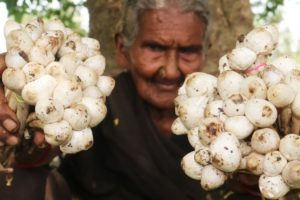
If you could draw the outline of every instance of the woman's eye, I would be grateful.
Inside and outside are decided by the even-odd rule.
[[[162,46],[163,45],[153,44],[148,44],[146,47],[150,49],[152,51],[157,52],[161,52],[166,50],[166,47]]]
[[[202,49],[199,47],[181,47],[180,49],[179,47],[179,52],[183,54],[190,54],[201,53]]]

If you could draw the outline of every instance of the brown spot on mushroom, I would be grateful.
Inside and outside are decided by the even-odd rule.
[[[212,157],[212,163],[214,163],[219,166],[221,166],[225,163],[223,163],[223,159],[222,158],[218,158],[218,157],[219,156],[215,155],[213,156]]]
[[[20,51],[19,54],[26,62],[29,62],[29,60],[28,56],[24,51]]]
[[[259,141],[263,141],[264,140],[264,136],[262,135],[261,134],[258,138]]]
[[[243,97],[239,94],[235,95],[234,94],[231,98],[231,100],[234,102],[232,103],[239,104],[240,104],[244,102],[244,101]]]
[[[269,117],[273,114],[273,110],[268,106],[264,106],[262,110],[262,117]]]

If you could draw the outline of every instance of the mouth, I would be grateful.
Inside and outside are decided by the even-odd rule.
[[[159,88],[157,89],[159,89],[163,91],[170,92],[175,92],[173,91],[177,92],[178,88],[183,84],[183,79],[175,80],[161,80],[158,79],[154,80],[155,85]]]

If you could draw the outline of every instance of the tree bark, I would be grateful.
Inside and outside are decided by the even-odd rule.
[[[215,0],[209,2],[211,13],[211,24],[209,32],[209,47],[206,58],[206,63],[203,70],[208,73],[217,74],[218,72],[218,64],[219,58],[234,48],[237,39],[241,34],[245,34],[253,28],[253,17],[249,0],[245,1],[227,0]],[[106,70],[109,72],[119,69],[115,62],[114,34],[120,27],[121,11],[125,1],[119,0],[87,0],[86,4],[90,14],[90,30],[89,34],[90,36],[99,40],[101,45],[101,50],[107,61],[107,66]]]

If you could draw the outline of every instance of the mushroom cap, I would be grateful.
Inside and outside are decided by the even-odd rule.
[[[241,157],[241,152],[239,148],[239,142],[235,135],[231,133],[227,132],[223,132],[210,144],[211,160],[212,165],[221,170],[225,172],[232,172],[239,168]]]
[[[205,165],[202,170],[201,185],[203,189],[208,191],[211,190],[215,189],[223,185],[227,178],[227,177],[224,172],[216,168],[212,165]]]
[[[247,101],[245,110],[245,114],[249,121],[257,127],[268,127],[270,126],[276,121],[277,117],[277,110],[275,106],[271,103],[266,100],[262,99],[251,99]]]
[[[266,154],[263,162],[263,166],[264,174],[268,176],[276,176],[280,174],[281,174],[282,170],[283,170],[287,163],[287,159],[278,151],[273,151]]]
[[[271,177],[264,174],[260,176],[259,181],[259,188],[262,194],[265,198],[272,199],[278,199],[281,197],[282,197],[287,194],[290,189],[288,185],[285,183],[283,179],[280,175],[274,176]]]
[[[241,84],[244,80],[243,76],[236,72],[231,70],[229,70],[222,72],[218,77],[217,86],[218,92],[220,95],[222,99],[226,99],[233,95],[234,94],[239,94],[240,90]]]
[[[289,161],[292,160],[299,160],[300,158],[300,136],[296,134],[289,134],[285,136],[280,140],[279,149],[279,150]]]
[[[193,152],[190,152],[183,157],[181,161],[181,166],[185,174],[191,178],[195,180],[199,180],[201,179],[203,166],[196,162],[194,158],[195,156],[195,151],[191,151]]]
[[[253,134],[251,138],[251,147],[257,152],[263,154],[265,154],[269,152],[277,150],[279,148],[280,138],[279,134],[273,129],[269,128],[264,128],[262,129],[257,129]]]

